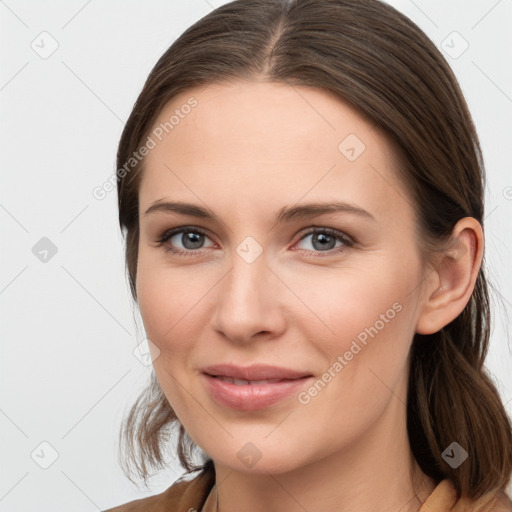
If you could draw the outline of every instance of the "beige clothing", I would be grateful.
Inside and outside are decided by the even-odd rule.
[[[214,470],[204,471],[191,480],[180,480],[176,482],[163,492],[157,495],[137,500],[103,511],[107,512],[216,512],[217,499]],[[463,498],[456,503],[455,489],[449,480],[443,480],[436,487],[423,504],[419,512],[512,512],[512,502],[503,491],[496,493],[489,493],[472,502]]]

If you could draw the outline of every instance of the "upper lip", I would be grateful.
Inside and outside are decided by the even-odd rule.
[[[269,365],[257,364],[246,367],[237,366],[230,364],[218,364],[220,365],[209,366],[202,369],[203,373],[215,376],[222,376],[251,381],[256,380],[285,379],[297,379],[311,376],[311,373],[307,372]]]

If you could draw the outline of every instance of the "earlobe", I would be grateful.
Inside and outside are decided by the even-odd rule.
[[[456,318],[464,309],[471,297],[482,261],[484,240],[482,227],[478,221],[470,216],[458,221],[452,232],[452,245],[443,255],[426,286],[423,304],[415,331],[420,334],[431,334],[437,332]]]

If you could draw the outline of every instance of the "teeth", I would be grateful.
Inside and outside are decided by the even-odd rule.
[[[236,379],[232,379],[233,383],[237,385],[246,385],[250,384],[250,382],[246,380]]]
[[[229,377],[221,376],[216,376],[218,379],[235,384],[236,385],[261,385],[279,382],[284,379],[257,380],[251,381],[241,379],[237,379]]]

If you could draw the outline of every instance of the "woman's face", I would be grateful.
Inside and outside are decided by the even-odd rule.
[[[422,303],[422,270],[414,231],[415,219],[411,200],[397,179],[395,160],[386,138],[348,106],[323,90],[265,82],[235,82],[188,91],[174,98],[159,115],[148,140],[139,198],[140,236],[136,285],[140,310],[148,339],[153,343],[154,369],[163,391],[191,438],[217,462],[240,471],[280,473],[356,446],[384,421],[404,428],[408,355]],[[243,369],[256,364],[288,368],[310,377],[274,384],[234,384],[204,375],[204,368],[228,363]],[[180,213],[163,203],[188,203],[211,216]],[[303,207],[334,203],[351,205],[328,212]],[[160,245],[161,236],[175,228],[181,228]],[[251,379],[263,379],[271,374],[254,374]]]

